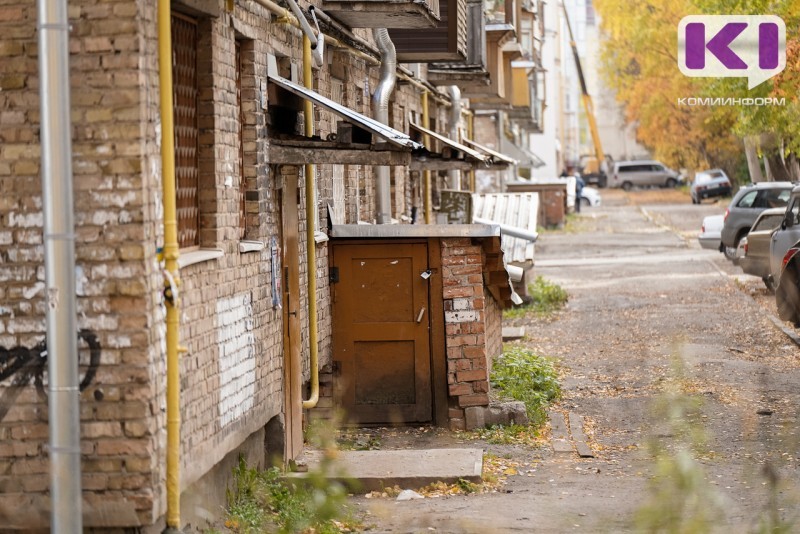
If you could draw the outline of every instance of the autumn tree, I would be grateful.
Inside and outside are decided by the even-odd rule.
[[[653,151],[654,156],[674,166],[693,168],[723,167],[731,172],[744,164],[742,138],[755,135],[763,148],[772,170],[786,170],[786,154],[797,151],[800,138],[797,93],[799,87],[798,36],[792,33],[800,21],[800,1],[769,2],[765,0],[688,0],[636,2],[625,0],[596,0],[596,8],[601,17],[604,36],[602,73],[625,107],[627,121],[638,121],[638,140]],[[778,14],[787,24],[787,66],[782,74],[748,92],[746,78],[689,78],[680,73],[677,58],[677,30],[679,22],[685,15],[700,14]],[[753,97],[758,96],[785,97],[786,106],[689,106],[680,104],[686,97]]]

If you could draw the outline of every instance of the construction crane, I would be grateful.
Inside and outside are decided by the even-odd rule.
[[[597,128],[592,99],[588,92],[578,52],[566,6],[563,1],[561,3],[570,38],[570,44],[573,54],[581,87],[582,95],[582,101],[589,125],[595,151],[595,157],[586,158],[580,172],[583,179],[588,183],[595,183],[600,187],[606,187],[607,183],[607,176],[602,164],[605,160],[605,156]]]

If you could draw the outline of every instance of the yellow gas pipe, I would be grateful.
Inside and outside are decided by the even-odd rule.
[[[470,139],[474,139],[474,113],[469,113],[467,122],[468,138]],[[470,192],[474,193],[476,189],[476,180],[475,169],[471,168],[469,171],[469,188]]]
[[[423,198],[425,222],[427,224],[431,224],[432,218],[432,212],[431,173],[428,169],[423,172],[423,177],[424,187]],[[423,127],[427,129],[430,127],[429,120],[428,91],[424,90],[422,94],[422,117]],[[423,143],[426,147],[430,145],[430,140],[428,134],[423,134]]]
[[[179,307],[177,289],[180,283],[178,262],[179,252],[177,229],[174,143],[172,57],[171,28],[171,0],[158,0],[159,71],[162,177],[164,216],[164,240],[163,255],[165,263],[166,326],[167,420],[167,442],[166,475],[167,506],[166,521],[168,529],[180,529],[180,478],[179,474],[180,424],[179,341]]]
[[[309,400],[303,401],[303,409],[310,409],[316,407],[319,399],[318,340],[317,309],[316,297],[317,287],[316,280],[315,203],[315,166],[311,164],[305,164],[306,231],[306,246],[308,266],[307,271],[308,282],[307,284],[308,302],[309,338],[311,385],[311,391]],[[303,35],[303,81],[306,88],[313,89],[311,44],[309,36]],[[314,133],[314,124],[313,109],[311,101],[306,99],[304,103],[304,121],[306,137],[312,137]]]

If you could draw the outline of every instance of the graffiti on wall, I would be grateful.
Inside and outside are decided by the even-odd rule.
[[[46,377],[48,352],[46,342],[43,341],[31,348],[21,347],[15,347],[8,349],[0,347],[0,387],[2,391],[0,395],[0,421],[3,420],[24,388],[32,382],[41,397],[46,400]],[[79,345],[83,342],[88,349],[88,362],[80,362],[81,368],[85,369],[79,385],[80,391],[84,391],[93,381],[100,363],[101,347],[95,333],[88,330],[80,330],[78,334]],[[79,349],[79,353],[84,354],[85,350]]]
[[[240,417],[253,407],[255,390],[256,372],[254,325],[252,302],[250,293],[219,300],[217,304],[217,329],[218,333],[220,394],[218,407],[220,427],[223,428]]]

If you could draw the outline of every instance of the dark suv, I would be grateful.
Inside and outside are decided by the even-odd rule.
[[[733,198],[725,214],[724,224],[721,233],[721,250],[729,260],[738,265],[736,250],[742,237],[746,236],[759,214],[766,209],[786,206],[790,197],[793,186],[792,182],[761,182],[742,187]]]

